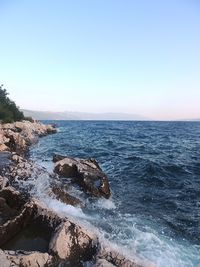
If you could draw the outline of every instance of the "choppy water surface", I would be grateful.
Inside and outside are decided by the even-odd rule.
[[[99,234],[101,238],[111,242],[111,244],[130,256],[136,255],[143,259],[150,260],[160,267],[181,267],[200,266],[200,123],[196,122],[130,122],[61,121],[56,122],[59,133],[42,138],[31,150],[31,157],[42,165],[52,169],[52,157],[54,153],[64,154],[74,157],[86,158],[91,157],[96,158],[109,178],[112,194],[112,200],[101,200],[87,199],[87,208],[81,209],[71,207],[52,199],[46,199],[49,205],[59,212],[63,212],[95,229]],[[43,199],[45,200],[44,188],[48,189],[48,177],[39,178],[34,190],[39,194],[43,193]],[[82,197],[80,192],[75,192]]]

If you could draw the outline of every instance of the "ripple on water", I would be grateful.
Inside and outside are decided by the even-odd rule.
[[[121,251],[130,256],[137,255],[144,259],[149,259],[156,263],[158,267],[196,267],[200,266],[200,230],[199,226],[200,210],[199,200],[200,190],[200,144],[199,140],[200,132],[200,123],[184,122],[100,122],[69,121],[65,122],[56,122],[59,128],[58,134],[40,139],[39,143],[32,148],[31,152],[32,158],[41,163],[41,158],[51,165],[51,160],[54,153],[65,154],[74,157],[95,157],[101,165],[104,171],[108,174],[113,195],[111,201],[96,200],[90,199],[86,208],[82,210],[74,209],[54,200],[50,203],[55,210],[66,213],[96,230],[105,242],[109,241],[118,246]]]

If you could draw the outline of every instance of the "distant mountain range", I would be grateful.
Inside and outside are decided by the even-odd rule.
[[[29,110],[22,109],[23,112],[25,116],[31,117],[37,120],[149,120],[149,118],[144,117],[140,115],[135,114],[117,113],[95,113],[75,112],[67,112],[69,111],[61,112],[37,111]]]

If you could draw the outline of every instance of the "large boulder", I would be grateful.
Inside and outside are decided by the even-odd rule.
[[[81,261],[85,261],[92,260],[92,259],[96,252],[97,248],[97,237],[93,234],[70,221],[66,221],[59,225],[51,241],[49,246],[49,250],[51,254],[57,256],[59,259],[64,260],[69,260],[70,262],[74,262],[74,264]]]
[[[65,157],[65,158],[56,162],[55,166],[54,171],[60,175],[60,176],[68,178],[73,178],[73,180],[83,188],[86,192],[91,194],[92,196],[109,198],[111,194],[109,185],[108,178],[105,173],[104,173],[95,159],[76,159],[68,157]]]

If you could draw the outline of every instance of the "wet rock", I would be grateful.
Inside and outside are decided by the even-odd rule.
[[[29,160],[27,160],[21,156],[15,153],[12,153],[11,158],[12,164],[8,167],[4,173],[5,176],[7,177],[12,181],[17,180],[15,179],[22,180],[26,180],[31,177],[36,179],[38,177],[42,174],[48,174],[48,172],[43,168],[37,165],[33,162]]]
[[[65,158],[61,160],[56,162],[54,170],[57,173],[61,176],[68,178],[74,178],[73,180],[78,184],[87,192],[96,197],[102,197],[109,198],[111,194],[109,185],[108,178],[104,172],[102,170],[95,159],[74,159],[69,157],[65,157]]]
[[[62,201],[64,203],[68,205],[77,206],[83,207],[84,206],[82,202],[77,198],[73,196],[68,193],[62,188],[58,186],[53,186],[52,189],[52,191],[55,195],[57,199]]]
[[[53,162],[56,163],[56,162],[64,159],[65,157],[65,156],[57,154],[54,154],[53,157]]]
[[[56,256],[60,259],[65,260],[69,260],[74,263],[82,261],[87,261],[92,259],[96,252],[97,246],[97,237],[92,233],[69,221],[66,221],[61,224],[57,229],[50,243],[49,248],[51,254]]]
[[[11,161],[10,162],[11,157],[11,153],[7,151],[3,151],[5,152],[0,152],[0,174],[4,168],[10,165]]]
[[[96,261],[98,265],[99,260],[105,260],[110,263],[114,266],[121,267],[156,267],[153,263],[149,262],[144,262],[141,260],[137,258],[136,258],[133,260],[131,260],[121,254],[117,251],[114,250],[109,247],[100,246],[99,248],[99,252],[97,254]],[[103,264],[102,267],[104,266]]]
[[[38,171],[35,167],[30,161],[24,160],[22,161],[21,161],[17,164],[10,166],[9,171],[9,177],[13,180],[17,179],[22,180],[26,180],[31,177],[32,177],[33,173]]]
[[[94,265],[94,267],[114,267],[117,265],[113,265],[112,263],[110,263],[104,259],[98,259]]]

